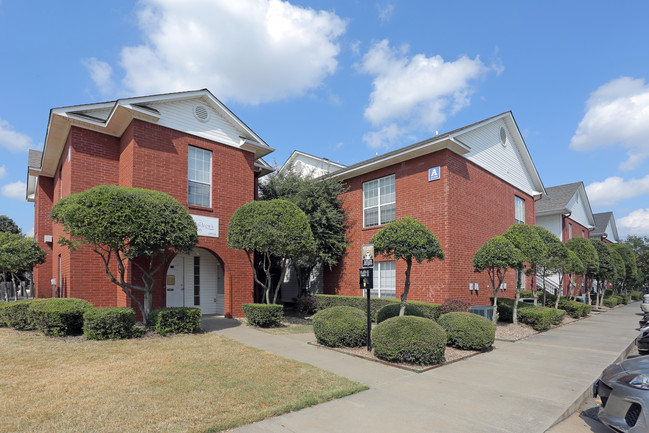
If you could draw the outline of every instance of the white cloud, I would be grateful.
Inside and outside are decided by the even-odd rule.
[[[589,184],[586,188],[587,194],[590,202],[593,207],[606,206],[611,206],[622,200],[636,197],[644,195],[649,195],[649,174],[643,178],[626,180],[617,176],[610,177],[601,182],[596,182]]]
[[[390,47],[388,40],[382,40],[371,47],[358,67],[360,71],[375,76],[369,104],[364,113],[365,118],[374,125],[392,134],[382,141],[378,135],[381,131],[367,133],[365,141],[372,147],[389,147],[389,141],[395,139],[397,128],[404,134],[416,130],[433,131],[444,123],[447,118],[470,104],[470,97],[474,91],[469,82],[482,77],[493,68],[485,66],[479,57],[472,59],[464,55],[455,61],[446,61],[439,55],[428,57],[421,53],[408,58],[409,47],[404,45],[397,49]],[[497,69],[502,71],[502,63]]]
[[[116,87],[116,86],[112,78],[112,67],[107,63],[93,57],[82,60],[82,64],[89,72],[93,81],[103,95],[109,95],[113,93]]]
[[[586,103],[586,112],[571,140],[570,147],[576,150],[587,150],[618,145],[629,149],[627,153],[628,159],[619,165],[622,170],[631,170],[637,168],[649,155],[649,85],[645,84],[644,79],[636,79],[628,77],[621,77],[605,84],[592,93]]]
[[[143,94],[209,88],[219,99],[254,104],[298,96],[321,85],[327,76],[335,73],[340,47],[336,39],[346,31],[346,22],[333,12],[302,7],[278,0],[218,0],[207,2],[203,0],[144,0],[142,9],[138,12],[138,22],[144,38],[144,44],[122,48],[120,64],[126,72],[122,84],[126,93]],[[97,61],[91,71],[98,73],[99,84],[108,82],[106,63]]]
[[[14,152],[27,151],[32,145],[32,139],[28,136],[14,130],[10,123],[4,120],[0,119],[0,146]]]
[[[31,227],[26,233],[25,231],[25,236],[29,238],[33,238],[34,236],[34,227]]]
[[[379,19],[384,22],[388,21],[392,16],[394,12],[394,4],[388,3],[390,4],[377,4],[378,12]]]
[[[26,194],[26,183],[19,181],[11,183],[2,186],[0,190],[3,196],[14,199],[25,200]]]
[[[649,235],[649,208],[645,208],[643,209],[637,209],[626,216],[617,220],[617,223],[624,232],[637,235]]]
[[[3,166],[0,166],[0,179],[4,178],[7,174],[6,166],[5,165],[1,165]]]

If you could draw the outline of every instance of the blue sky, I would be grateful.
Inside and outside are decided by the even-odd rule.
[[[285,2],[262,0],[154,0],[117,2],[0,0],[0,213],[12,217],[27,234],[33,229],[33,205],[24,200],[28,148],[42,149],[50,108],[112,100],[120,97],[208,88],[270,145],[278,150],[266,159],[282,164],[294,149],[350,164],[511,109],[546,187],[583,180],[594,212],[614,211],[620,234],[649,234],[649,40],[649,1],[442,2],[304,1]]]

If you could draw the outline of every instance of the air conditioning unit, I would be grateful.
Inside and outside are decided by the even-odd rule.
[[[493,320],[493,315],[494,307],[492,306],[473,306],[469,307],[469,312],[472,313],[477,314],[490,320]]]

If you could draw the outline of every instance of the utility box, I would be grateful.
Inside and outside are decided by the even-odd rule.
[[[472,306],[470,307],[469,308],[469,312],[472,313],[477,314],[488,319],[489,320],[493,320],[493,313],[494,307],[492,306]]]

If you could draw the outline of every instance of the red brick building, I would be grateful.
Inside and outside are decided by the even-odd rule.
[[[187,208],[199,227],[199,243],[191,254],[176,255],[158,275],[153,296],[153,309],[168,306],[198,306],[207,314],[243,315],[240,304],[253,301],[253,275],[245,253],[226,247],[227,226],[233,212],[243,204],[256,199],[258,177],[269,172],[270,168],[261,158],[273,150],[207,90],[194,91],[123,99],[111,102],[51,109],[43,152],[31,151],[29,160],[27,198],[35,203],[35,238],[47,253],[47,262],[37,267],[34,275],[37,297],[59,296],[87,299],[99,307],[130,306],[132,301],[118,287],[107,280],[100,257],[88,247],[72,252],[56,243],[63,232],[60,226],[51,222],[49,216],[52,206],[62,197],[103,183],[160,190],[171,195]],[[137,278],[129,268],[129,278]]]
[[[361,266],[361,248],[387,223],[406,216],[419,220],[436,234],[445,253],[445,260],[413,264],[409,299],[439,303],[448,298],[461,299],[476,305],[487,305],[493,293],[487,274],[473,273],[472,259],[475,253],[487,239],[501,234],[514,223],[535,224],[535,201],[546,192],[511,111],[338,170],[333,175],[343,180],[349,188],[343,198],[350,225],[349,233],[350,245],[337,267],[323,276],[325,293],[349,295],[360,295],[358,270]],[[398,297],[403,292],[406,263],[378,256],[375,261],[373,295],[384,297]],[[515,273],[510,271],[502,288],[502,296],[512,297],[515,286]]]

